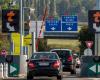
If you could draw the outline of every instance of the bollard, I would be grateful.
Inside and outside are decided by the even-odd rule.
[[[26,59],[27,61],[27,55],[21,55],[22,57],[22,59],[20,63],[21,67],[20,68],[20,72],[19,76],[21,77],[21,76],[25,77],[27,73],[27,64]],[[25,65],[22,65],[23,64]]]
[[[6,63],[4,63],[4,67],[3,74],[4,78],[8,78],[8,64]]]
[[[0,78],[3,78],[4,80],[3,71],[3,65],[4,64],[0,63]]]

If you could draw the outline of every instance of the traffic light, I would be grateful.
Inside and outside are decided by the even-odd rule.
[[[2,32],[6,33],[15,32],[19,32],[19,24],[20,18],[19,20],[20,15],[19,14],[19,10],[2,10]]]
[[[100,32],[100,10],[90,10],[88,13],[88,19],[89,31],[90,31],[95,34],[95,32]]]

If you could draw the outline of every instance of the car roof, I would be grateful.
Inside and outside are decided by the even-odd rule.
[[[64,49],[60,48],[62,49],[52,49],[49,51],[58,50],[66,50],[69,51],[67,50],[72,51],[71,49]]]
[[[49,54],[47,53],[55,55],[59,58],[59,57],[56,52],[47,52],[43,51],[45,52],[34,52],[31,56],[34,54],[42,54],[40,53]],[[56,54],[53,54],[54,53]]]
[[[56,53],[54,52],[35,52],[32,54],[37,53]]]

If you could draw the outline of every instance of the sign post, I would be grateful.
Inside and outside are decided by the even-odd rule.
[[[100,15],[100,10],[90,10],[89,13],[89,30],[95,34],[95,55],[100,56],[100,50],[98,49],[100,46],[99,47],[100,43],[99,41],[100,31],[100,19],[99,21]]]

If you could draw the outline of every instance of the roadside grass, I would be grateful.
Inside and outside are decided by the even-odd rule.
[[[47,42],[47,46],[48,44],[49,48],[66,48],[74,50],[79,51],[79,46],[80,42],[77,40],[73,40],[61,39],[48,39]]]

